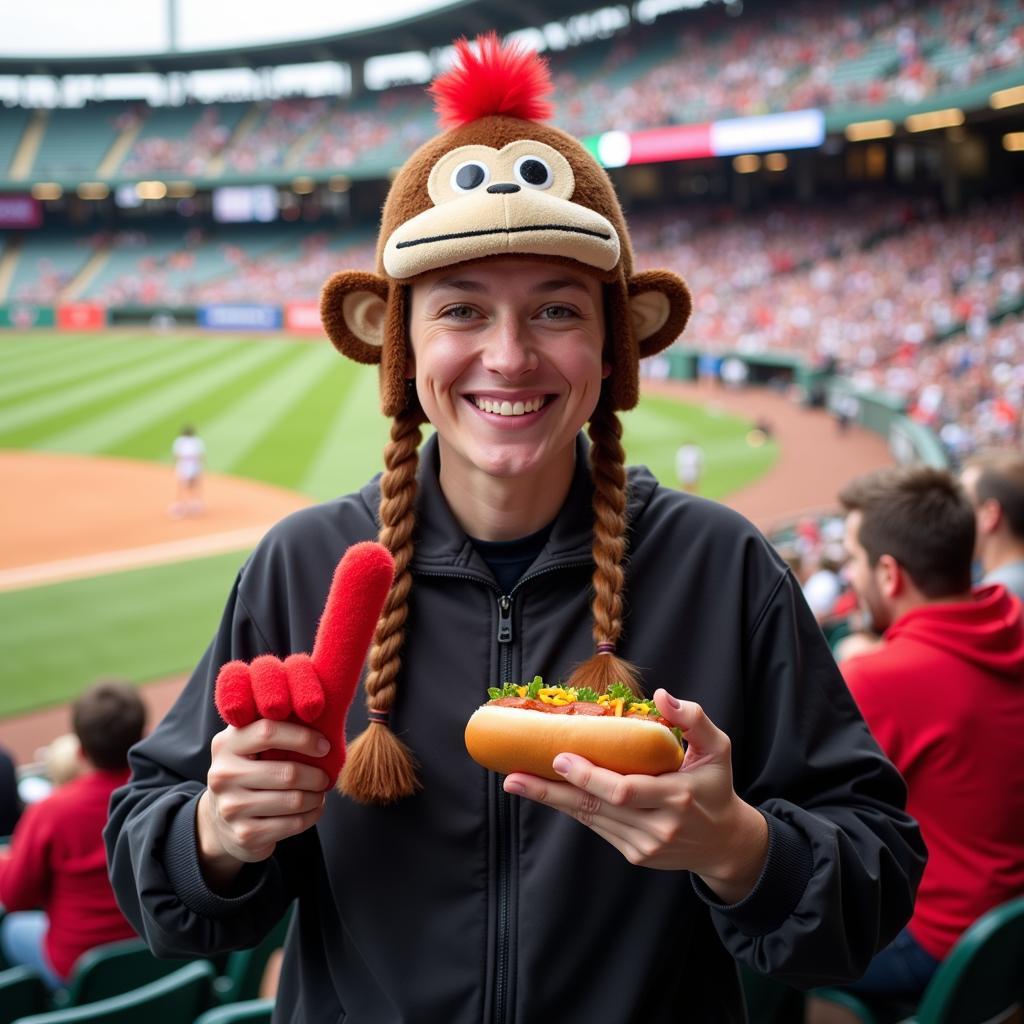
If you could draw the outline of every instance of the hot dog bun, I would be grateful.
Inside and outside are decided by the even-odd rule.
[[[602,767],[624,774],[658,774],[677,770],[682,762],[683,750],[673,733],[662,724],[633,717],[560,715],[521,708],[485,705],[474,711],[466,726],[465,743],[470,756],[485,768],[504,774],[519,771],[554,780],[562,778],[552,768],[553,759],[561,752],[575,753]]]

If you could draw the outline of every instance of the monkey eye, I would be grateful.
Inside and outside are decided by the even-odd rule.
[[[486,164],[477,160],[470,160],[459,164],[452,172],[450,180],[453,190],[457,192],[471,192],[484,186],[490,181],[490,171]]]
[[[548,163],[540,157],[527,155],[519,158],[515,163],[514,168],[516,178],[526,186],[537,189],[545,189],[550,188],[554,181],[554,174]]]

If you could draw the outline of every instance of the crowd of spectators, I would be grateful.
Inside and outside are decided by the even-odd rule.
[[[182,300],[194,303],[237,301],[253,301],[254,296],[284,296],[301,299],[315,299],[327,278],[342,267],[371,270],[374,264],[375,242],[347,244],[324,232],[315,232],[303,240],[295,251],[261,259],[240,258],[232,274],[214,281],[197,283],[184,291]]]
[[[815,107],[870,106],[893,102],[915,103],[939,91],[966,87],[985,76],[1019,64],[1024,57],[1024,7],[995,0],[945,0],[937,4],[895,0],[861,4],[855,10],[835,0],[802,3],[763,6],[735,21],[719,6],[667,16],[650,26],[636,26],[614,39],[550,55],[558,100],[554,122],[574,134],[585,135],[612,129],[630,130]],[[127,175],[175,171],[201,175],[222,152],[228,168],[241,174],[283,168],[347,171],[362,163],[399,162],[435,131],[433,115],[421,87],[395,87],[356,99],[288,98],[271,102],[254,128],[234,136],[214,105],[202,111],[185,138],[141,136],[120,168]],[[135,110],[124,118],[145,116]]]
[[[121,174],[127,176],[162,173],[195,176],[201,176],[209,171],[211,163],[225,150],[232,136],[232,129],[222,119],[219,106],[212,105],[200,108],[194,123],[186,134],[178,137],[168,137],[156,135],[143,135],[138,138],[126,157],[120,169]],[[128,127],[128,120],[142,116],[137,110],[124,115],[125,123],[122,127]]]
[[[344,169],[382,153],[396,166],[412,151],[434,134],[436,127],[430,107],[421,87],[392,89],[381,93],[374,99],[367,98],[356,108],[339,103],[320,127],[317,136],[296,154],[296,163],[307,170]]]
[[[832,365],[861,390],[886,392],[905,401],[910,415],[934,429],[955,461],[982,446],[1020,444],[1024,436],[1024,322],[1012,311],[1024,304],[1024,238],[1004,228],[1024,216],[1024,197],[1018,196],[980,205],[956,216],[944,216],[927,204],[877,203],[863,210],[779,210],[726,223],[658,217],[634,231],[642,266],[669,265],[686,275],[694,292],[695,314],[685,336],[686,344],[703,351],[739,351],[747,355],[778,352],[794,353],[812,365]]]
[[[810,2],[766,7],[734,22],[720,6],[631,31],[613,46],[607,59],[587,77],[575,75],[572,61],[559,61],[558,95],[564,97],[556,121],[572,133],[587,134],[609,129],[636,130],[674,124],[809,108],[919,101],[935,92],[969,85],[985,76],[1019,63],[1024,52],[1024,10],[997,0],[946,0],[938,5],[889,0],[881,3],[857,5]],[[646,48],[662,39],[675,25],[675,41],[670,57],[647,69],[641,59]],[[628,68],[634,62],[643,70],[630,79]]]
[[[285,98],[268,103],[258,122],[233,143],[226,155],[227,168],[231,171],[246,173],[285,168],[292,148],[327,115],[329,101],[325,99]]]

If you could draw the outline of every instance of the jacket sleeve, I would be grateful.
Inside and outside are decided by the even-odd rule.
[[[757,971],[803,988],[861,977],[873,955],[887,944],[909,920],[926,855],[916,822],[905,813],[906,789],[901,776],[880,750],[861,718],[823,637],[791,574],[784,573],[751,628],[745,684],[746,733],[734,738],[736,791],[765,815],[769,825],[769,853],[763,873],[751,894],[739,904],[724,907],[698,879],[694,885],[711,910],[720,938],[735,957]]]
[[[245,866],[229,895],[216,894],[205,884],[197,857],[195,815],[211,762],[210,745],[213,735],[224,728],[213,703],[214,684],[220,665],[235,658],[248,660],[269,650],[267,643],[240,600],[237,580],[217,633],[178,700],[152,734],[130,751],[130,782],[113,793],[104,836],[113,889],[124,914],[158,956],[208,955],[253,945],[275,925],[293,896],[287,890],[288,866],[313,841],[311,833],[280,843],[270,860]]]

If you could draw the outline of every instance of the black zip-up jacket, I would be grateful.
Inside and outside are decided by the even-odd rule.
[[[646,686],[697,701],[732,740],[736,790],[766,816],[770,835],[767,865],[753,892],[739,904],[725,907],[691,874],[635,867],[583,825],[549,808],[503,794],[500,777],[477,766],[463,748],[464,723],[498,681],[561,680],[591,652],[591,486],[581,439],[572,489],[534,566],[504,595],[447,507],[437,480],[437,444],[430,440],[421,461],[413,587],[393,724],[418,757],[424,791],[387,808],[360,806],[332,792],[319,825],[279,845],[270,860],[245,867],[231,895],[216,895],[203,882],[196,855],[195,812],[209,766],[211,737],[223,727],[211,700],[218,666],[232,659],[310,650],[334,567],[348,545],[376,536],[377,480],[351,496],[294,514],[272,529],[242,569],[214,640],[172,711],[131,754],[132,781],[114,794],[106,837],[114,887],[126,915],[160,956],[211,954],[256,943],[297,897],[280,983],[274,1024],[476,1024],[729,1022],[744,1019],[734,959],[802,987],[853,978],[909,918],[924,855],[916,824],[904,812],[904,782],[871,739],[792,576],[758,531],[723,506],[661,487],[645,469],[630,469],[629,542],[623,655],[641,668]],[[348,715],[351,735],[367,724],[362,700]]]

